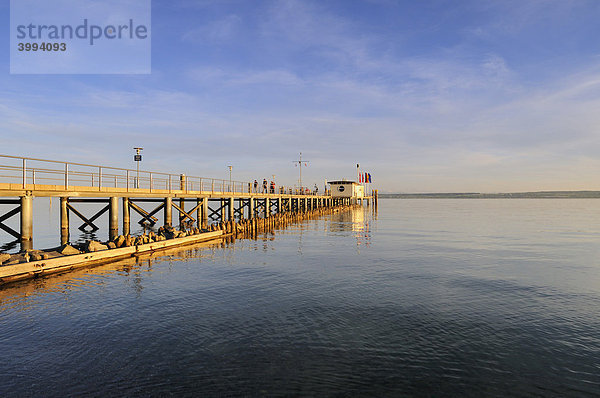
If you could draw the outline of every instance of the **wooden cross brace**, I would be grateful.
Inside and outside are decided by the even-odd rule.
[[[237,214],[239,218],[243,218],[243,214],[244,208],[249,207],[250,200],[248,200],[240,199],[239,202],[240,203],[240,207],[237,209],[236,210],[234,206],[234,213],[236,216]]]
[[[255,217],[266,209],[266,201],[267,199],[261,201],[260,199],[256,199],[256,203],[254,211],[255,214],[253,216]]]
[[[272,199],[271,202],[271,210],[275,209],[277,211],[275,212],[280,212],[280,209],[278,207],[278,200],[276,199]],[[268,200],[270,200],[269,198]]]
[[[190,214],[197,210],[202,204],[201,203],[197,205],[191,210],[188,212],[182,209],[174,203],[172,203],[173,208],[174,208],[179,211],[180,215],[183,214],[184,217],[180,220],[183,221],[187,218],[189,218],[191,222],[195,222],[196,220]]]
[[[99,211],[93,216],[89,219],[82,214],[67,202],[67,209],[71,211],[75,214],[84,222],[78,229],[82,231],[86,232],[85,226],[88,226],[92,228],[91,232],[95,231],[99,229],[93,222],[103,214],[109,210],[110,204],[106,206]]]
[[[149,213],[145,210],[136,204],[129,200],[129,206],[137,212],[142,218],[138,223],[144,227],[146,220],[150,226],[154,226],[158,219],[154,215],[164,207],[164,203],[162,203]]]
[[[220,214],[223,208],[227,207],[227,203],[223,203],[221,206],[214,210],[209,207],[208,209],[210,213],[208,217],[212,220],[219,220],[220,218]]]
[[[1,229],[18,239],[22,238],[21,237],[21,234],[16,231],[10,227],[2,223],[4,222],[4,221],[13,216],[17,214],[21,211],[21,206],[19,205],[18,207],[12,210],[1,216],[0,217],[0,229]]]

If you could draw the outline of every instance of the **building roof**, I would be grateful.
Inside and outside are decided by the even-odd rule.
[[[339,180],[335,180],[337,181],[328,181],[328,184],[332,185],[347,184],[354,184],[359,185],[357,182],[353,181]]]

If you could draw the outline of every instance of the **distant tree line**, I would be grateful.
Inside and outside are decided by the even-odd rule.
[[[379,198],[410,199],[418,198],[441,199],[487,199],[510,198],[546,198],[550,199],[563,198],[600,198],[600,191],[542,191],[538,192],[527,192],[505,193],[413,193],[379,194]]]

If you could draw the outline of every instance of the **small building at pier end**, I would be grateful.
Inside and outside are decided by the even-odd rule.
[[[329,186],[330,184],[331,196],[334,198],[364,198],[364,186],[361,184],[354,181],[339,180],[335,181],[328,181]]]

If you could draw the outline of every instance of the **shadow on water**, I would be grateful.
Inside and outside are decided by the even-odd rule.
[[[4,244],[1,246],[0,247],[0,252],[11,252],[15,250],[20,244],[20,240],[18,239],[11,242]]]
[[[99,277],[111,276],[121,274],[132,278],[133,288],[139,294],[143,289],[143,275],[152,273],[155,264],[183,262],[205,258],[209,258],[215,255],[215,250],[227,248],[234,243],[229,239],[223,239],[218,241],[204,242],[185,248],[175,248],[153,253],[148,253],[115,261],[105,264],[79,268],[62,273],[53,274],[40,278],[12,283],[0,287],[0,309],[5,310],[10,302],[20,302],[28,297],[31,293],[42,294],[64,289],[65,287],[82,286],[96,283]]]
[[[97,231],[85,231],[80,234],[75,242],[75,243],[79,245],[83,244],[88,241],[93,240],[98,240],[98,236],[96,232]]]
[[[80,231],[75,241],[70,239],[70,243],[79,245],[84,243],[90,240],[97,240],[99,241],[105,239],[103,232],[99,233],[99,231]],[[151,232],[157,233],[159,227],[153,226],[155,227],[146,226],[142,226],[139,228],[131,230],[131,235],[135,236],[139,236]]]

